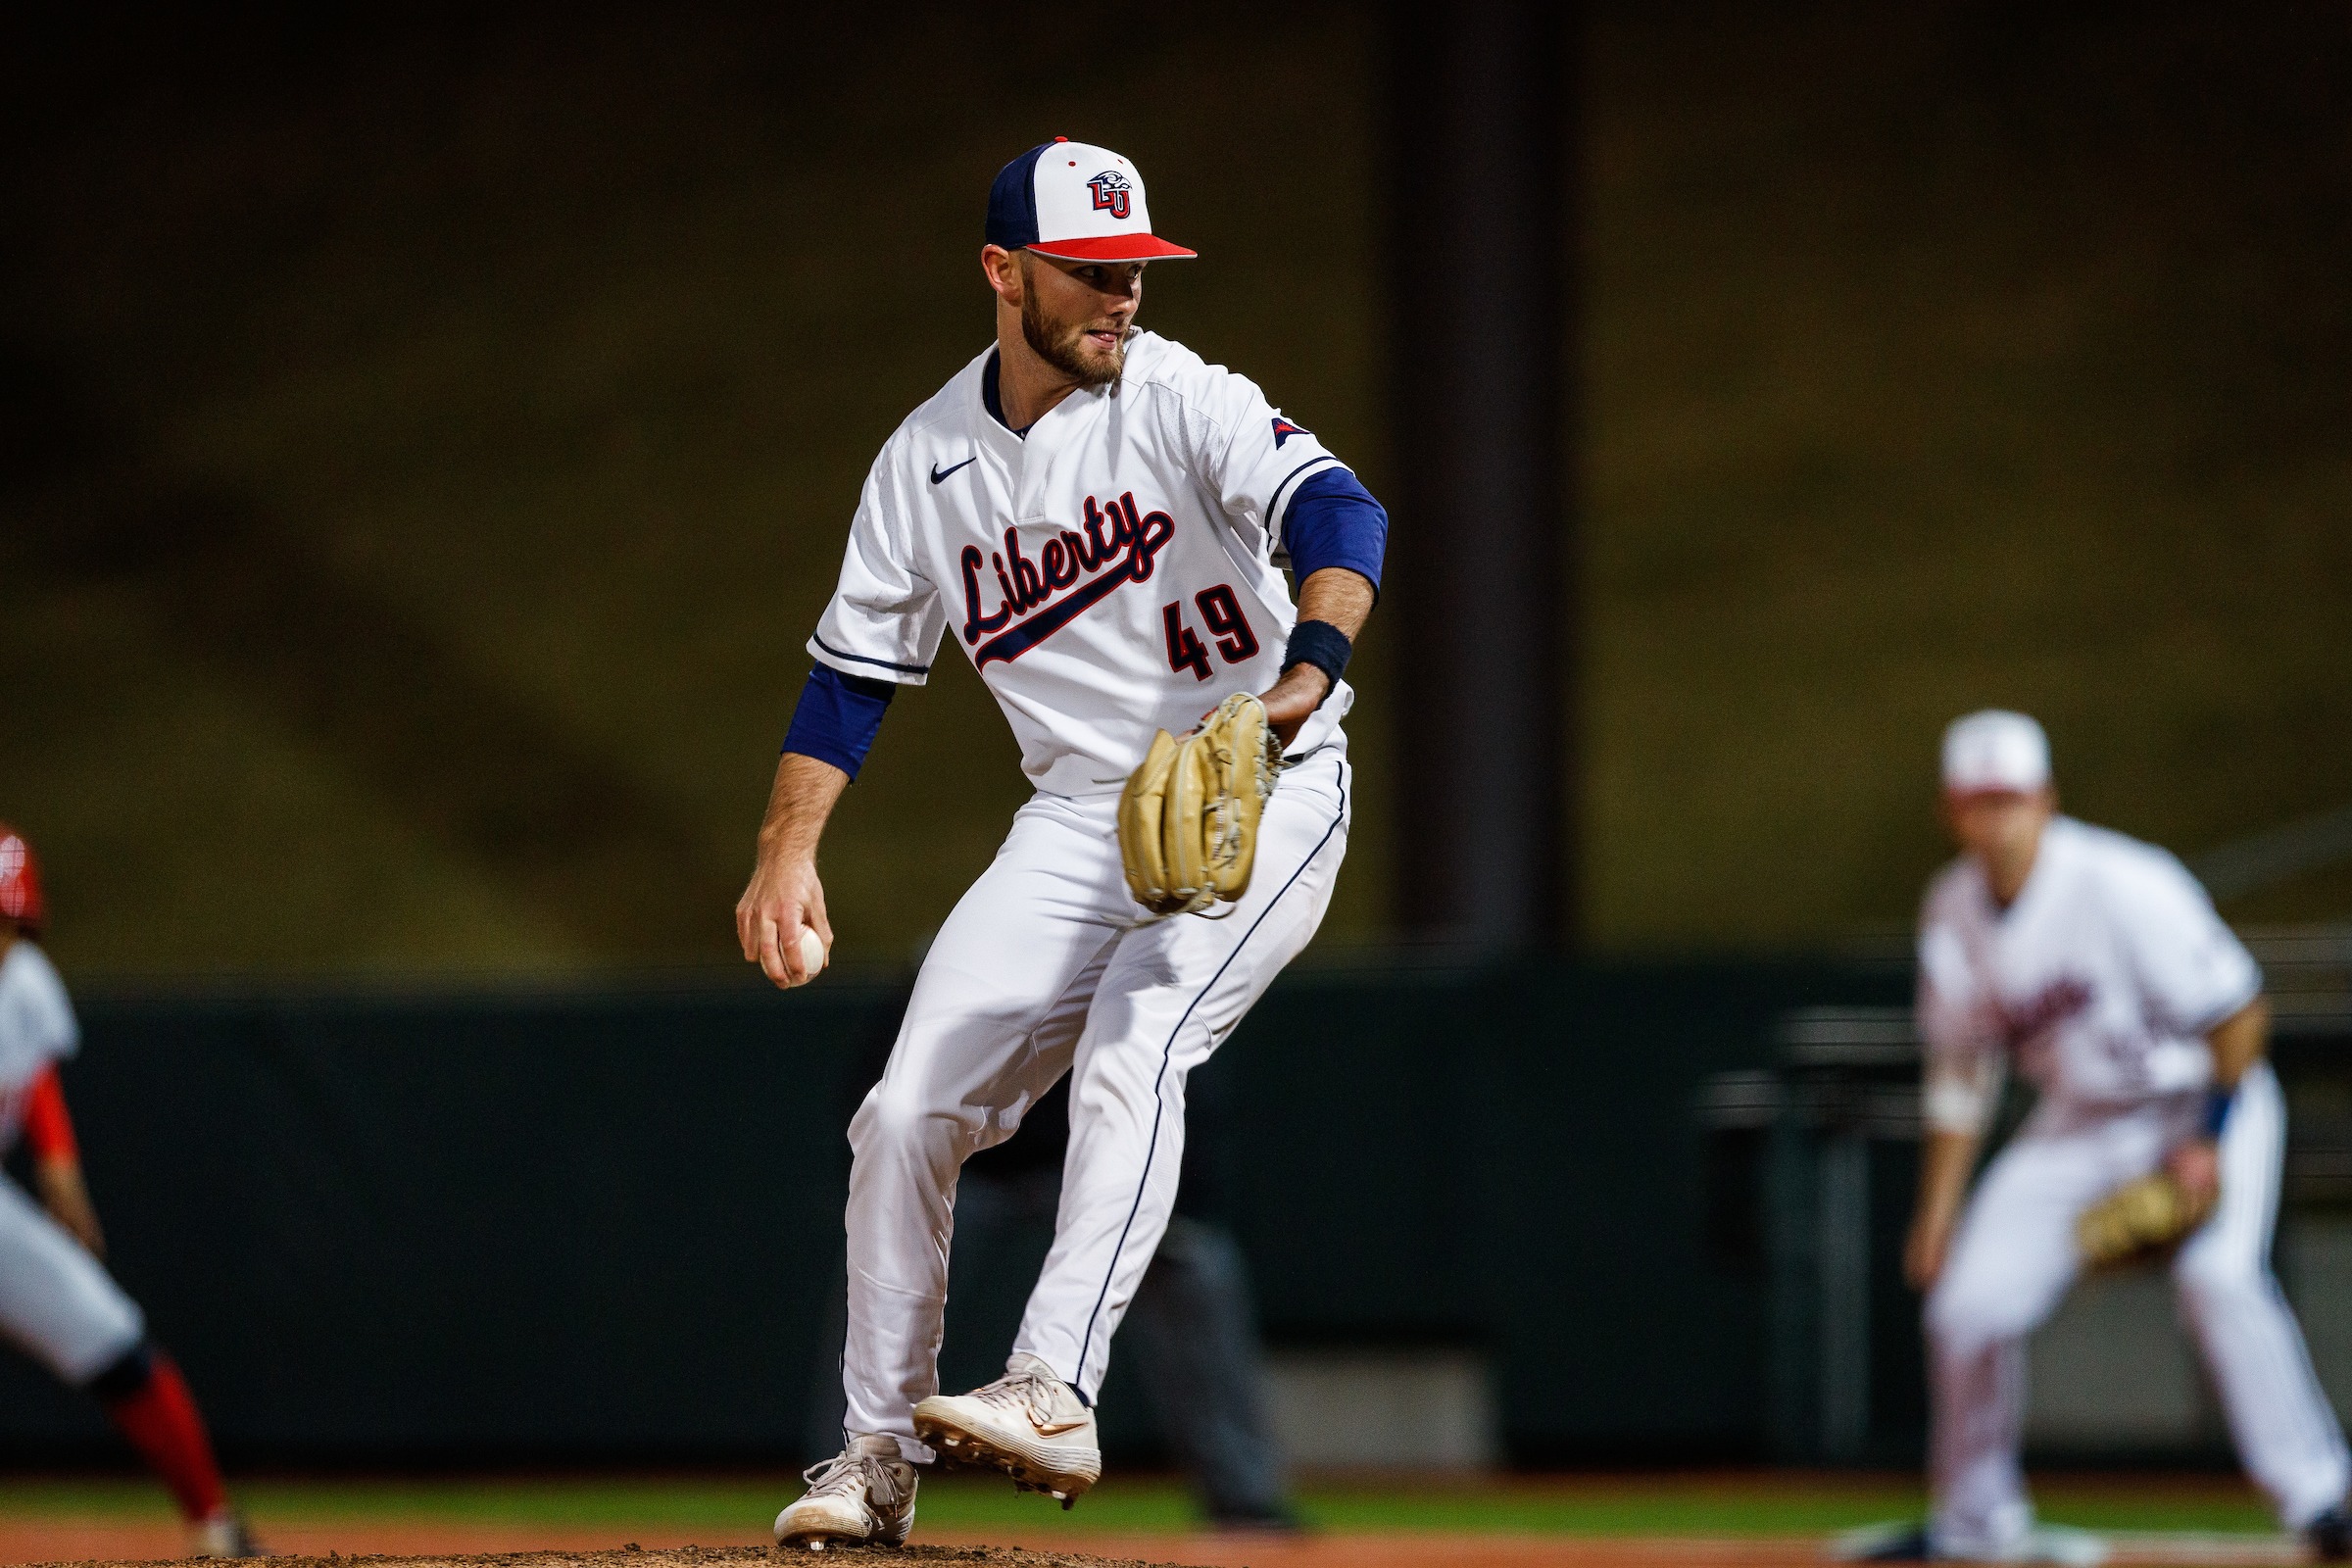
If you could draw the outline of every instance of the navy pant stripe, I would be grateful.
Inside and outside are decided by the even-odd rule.
[[[1341,805],[1333,822],[1248,930],[1244,932],[1227,956],[1187,1006],[1163,1046],[1161,1064],[1154,1082],[1155,1112],[1146,1158],[1136,1193],[1090,1317],[1071,1383],[1075,1389],[1091,1349],[1092,1337],[1148,1185],[1166,1103],[1161,1089],[1174,1045],[1193,1012],[1243,951],[1249,941],[1348,818],[1347,763],[1341,760]]]

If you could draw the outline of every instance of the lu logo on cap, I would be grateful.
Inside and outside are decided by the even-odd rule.
[[[1198,253],[1157,237],[1152,230],[1144,181],[1131,163],[1108,149],[1059,138],[1033,148],[1004,167],[991,189],[986,229],[987,242],[1010,250],[1025,248],[1065,260],[1118,262],[1194,257]]]
[[[1094,208],[1099,211],[1109,210],[1115,220],[1124,220],[1129,218],[1131,210],[1130,196],[1132,187],[1129,181],[1115,171],[1106,171],[1096,175],[1087,182],[1094,193]]]

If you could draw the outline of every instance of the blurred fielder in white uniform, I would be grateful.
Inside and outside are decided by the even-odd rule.
[[[2165,1167],[2192,1195],[2219,1189],[2218,1207],[2177,1251],[2171,1266],[2183,1316],[2201,1348],[2245,1468],[2321,1558],[2346,1557],[2346,1444],[2314,1377],[2301,1334],[2269,1265],[2281,1175],[2286,1113],[2278,1082],[2265,1058],[2268,1019],[2259,969],[2185,868],[2166,851],[2057,814],[2045,735],[2029,716],[1989,710],[1956,720],[1943,738],[1944,815],[1964,854],[1931,884],[1920,922],[1918,1021],[1927,1051],[1922,1186],[1904,1259],[1910,1280],[1925,1291],[1933,1399],[1931,1521],[1873,1553],[1884,1560],[1929,1557],[2092,1562],[2103,1553],[2096,1538],[2036,1526],[2019,1466],[2025,1341],[2054,1310],[2079,1273],[2077,1218],[2123,1184]],[[1968,1195],[1968,1181],[2010,1063],[2039,1091],[2037,1106]]]
[[[23,835],[0,823],[0,1154],[21,1139],[28,1146],[39,1200],[0,1173],[0,1334],[65,1384],[91,1396],[172,1491],[188,1525],[193,1555],[242,1557],[260,1554],[224,1491],[202,1416],[175,1363],[149,1339],[144,1314],[103,1266],[104,1239],[85,1182],[57,1066],[79,1050],[78,1023],[62,980],[37,942],[48,914],[37,859]]]
[[[943,1448],[1070,1501],[1101,1476],[1093,1403],[1116,1329],[1166,1231],[1183,1158],[1186,1076],[1215,1050],[1320,923],[1347,846],[1350,777],[1341,720],[1352,697],[1340,674],[1377,595],[1388,518],[1345,466],[1244,377],[1134,325],[1147,261],[1193,254],[1152,233],[1141,173],[1110,149],[1055,139],[1005,165],[992,188],[981,266],[995,300],[995,339],[899,427],[876,459],[853,522],[839,584],[808,646],[815,663],[788,732],[738,923],[743,952],[780,985],[806,981],[832,937],[814,858],[824,820],[864,759],[893,692],[924,681],[944,638],[967,657],[1005,715],[1036,792],[929,948],[887,1068],[852,1122],[845,1449],[775,1521],[780,1544],[903,1543],[913,1518],[914,1464]],[[1183,734],[1234,693],[1259,694],[1286,761],[1265,808],[1249,890],[1216,915],[1154,919],[1129,893],[1117,838],[1118,797],[1160,729]],[[1067,1072],[1070,1134],[1053,1246],[1001,1380],[967,1396],[936,1393],[957,1177],[963,1159],[1013,1135],[1025,1111]]]

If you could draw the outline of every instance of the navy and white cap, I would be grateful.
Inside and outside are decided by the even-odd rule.
[[[986,242],[1010,250],[1028,249],[1067,261],[1122,262],[1194,257],[1197,253],[1155,236],[1152,231],[1143,179],[1130,162],[1107,149],[1058,137],[1026,152],[1003,168],[991,188],[986,229]]]
[[[1963,716],[1950,724],[1943,737],[1941,766],[1943,788],[1958,795],[1985,792],[2033,793],[2051,782],[2050,749],[2041,726],[2030,716],[2012,711],[1989,710]]]

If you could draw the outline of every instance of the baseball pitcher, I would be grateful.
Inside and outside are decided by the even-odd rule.
[[[1928,1053],[1922,1183],[1905,1267],[1926,1298],[1933,1406],[1931,1520],[1865,1554],[1879,1561],[1940,1558],[2094,1562],[2104,1553],[2097,1539],[2035,1525],[2019,1465],[2025,1339],[2052,1313],[2082,1268],[2147,1254],[2165,1256],[2248,1472],[2322,1559],[2346,1557],[2346,1444],[2314,1377],[2300,1331],[2269,1267],[2284,1147],[2284,1098],[2265,1057],[2267,1018],[2258,968],[2181,863],[2160,849],[2057,814],[2045,735],[2029,716],[1989,710],[1956,720],[1942,743],[1943,813],[1964,854],[1930,886],[1920,924],[1918,1019]],[[2039,1090],[2037,1107],[1967,1196],[1968,1178],[2010,1063]]]
[[[171,1490],[189,1526],[192,1555],[245,1557],[260,1553],[224,1492],[203,1422],[186,1383],[172,1359],[149,1340],[143,1313],[103,1267],[104,1239],[87,1189],[56,1064],[78,1050],[78,1026],[63,982],[36,941],[48,911],[37,860],[24,836],[0,823],[0,1154],[22,1138],[29,1147],[40,1202],[0,1173],[0,1333],[68,1385],[90,1393]]]
[[[1348,469],[1245,378],[1134,325],[1148,262],[1193,255],[1153,233],[1141,172],[1112,150],[1056,138],[1005,165],[991,189],[981,269],[995,299],[995,341],[899,427],[874,463],[853,521],[838,587],[807,647],[815,663],[791,722],[737,922],[744,955],[784,987],[810,979],[833,942],[815,853],[828,812],[860,766],[896,689],[924,682],[943,637],[953,640],[1002,707],[1037,793],[1016,814],[999,857],[953,909],[929,950],[887,1068],[852,1123],[845,1448],[774,1523],[780,1544],[903,1543],[913,1521],[914,1464],[938,1456],[996,1468],[1069,1504],[1101,1476],[1093,1407],[1112,1337],[1162,1239],[1181,1169],[1186,1082],[1318,928],[1346,848],[1350,806],[1342,670],[1377,595],[1388,518]],[[1054,1240],[1002,1379],[966,1396],[941,1396],[936,1386],[957,1172],[965,1158],[1011,1136],[1029,1105],[1070,1074],[1070,1135]]]

